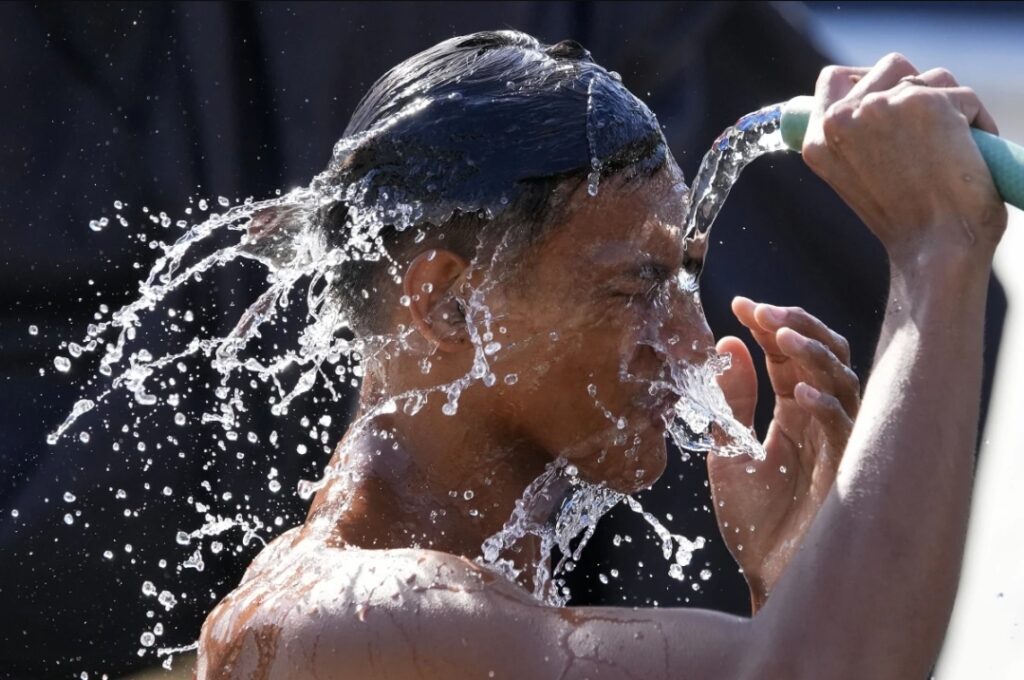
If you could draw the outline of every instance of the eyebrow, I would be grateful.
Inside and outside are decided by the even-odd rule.
[[[668,258],[659,253],[643,252],[637,252],[632,244],[621,241],[605,242],[596,248],[590,250],[588,258],[593,265],[603,268],[627,268],[638,271],[645,267],[652,267],[667,274],[682,267],[685,261],[686,253],[681,250],[676,258]]]

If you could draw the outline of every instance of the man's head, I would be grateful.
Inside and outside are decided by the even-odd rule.
[[[359,242],[362,260],[345,262],[335,283],[356,334],[403,337],[384,351],[379,369],[386,395],[446,386],[431,402],[459,404],[459,412],[574,463],[586,477],[626,490],[651,483],[664,469],[663,416],[674,401],[672,365],[702,359],[712,347],[695,288],[700,262],[687,260],[681,233],[687,201],[686,187],[652,113],[579,45],[568,41],[547,47],[518,32],[481,33],[449,40],[398,65],[373,86],[356,111],[334,158],[331,177],[353,200],[330,207],[325,224],[330,239],[344,247]]]

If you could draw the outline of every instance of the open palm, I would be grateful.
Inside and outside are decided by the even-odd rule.
[[[708,469],[718,522],[728,548],[743,570],[751,589],[755,610],[763,602],[795,552],[831,488],[859,406],[860,384],[849,365],[849,350],[845,339],[799,308],[780,308],[736,297],[732,310],[765,352],[769,377],[775,394],[774,416],[764,442],[766,457],[760,462],[744,456],[732,457],[708,456]],[[732,354],[732,366],[718,381],[738,421],[752,426],[757,396],[757,379],[750,350],[739,338],[727,337],[719,341],[717,351]]]

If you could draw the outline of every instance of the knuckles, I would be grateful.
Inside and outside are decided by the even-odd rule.
[[[849,78],[850,74],[855,70],[848,67],[835,65],[831,65],[823,68],[819,74],[816,85],[816,90],[829,89],[834,85]]]
[[[851,350],[848,340],[843,336],[837,333],[833,332],[833,341],[840,354],[839,359],[845,363],[849,361]]]
[[[926,73],[928,81],[934,86],[945,87],[955,87],[959,85],[957,80],[951,71],[943,67],[939,67],[930,70]]]
[[[897,52],[893,52],[886,55],[880,60],[876,66],[886,73],[891,73],[902,76],[909,75],[917,75],[918,71],[906,56]]]

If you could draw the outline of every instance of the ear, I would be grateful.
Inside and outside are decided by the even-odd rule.
[[[469,265],[462,257],[448,250],[432,249],[419,254],[410,263],[403,278],[403,293],[409,300],[408,308],[414,328],[435,347],[444,352],[455,352],[470,347],[464,312],[457,297],[459,288],[464,281]]]

